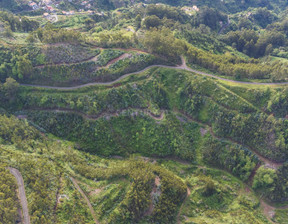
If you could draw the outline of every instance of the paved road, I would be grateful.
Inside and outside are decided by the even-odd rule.
[[[36,87],[43,88],[61,90],[73,90],[85,87],[93,86],[98,85],[109,85],[114,84],[127,77],[132,75],[136,75],[146,71],[152,68],[158,67],[161,68],[168,68],[188,71],[205,76],[211,77],[214,78],[225,81],[229,81],[235,83],[245,84],[252,85],[261,85],[265,86],[274,85],[288,85],[288,82],[274,83],[263,83],[253,82],[237,81],[224,78],[214,75],[200,71],[190,68],[187,66],[185,61],[183,57],[182,58],[182,65],[178,66],[155,65],[151,65],[140,71],[132,73],[127,73],[129,74],[124,75],[113,81],[109,82],[94,82],[76,86],[70,87],[58,87],[52,86],[24,84],[19,84],[22,86]]]
[[[96,215],[92,206],[89,200],[78,184],[74,178],[72,176],[71,179],[73,183],[77,189],[84,198],[89,208],[93,218],[96,224],[100,224],[100,223],[97,219]]]
[[[19,191],[19,195],[22,209],[23,213],[24,220],[24,224],[30,224],[30,218],[28,210],[28,205],[26,195],[25,193],[24,182],[23,178],[21,174],[17,169],[9,167],[8,169],[10,170],[11,174],[13,174],[15,177],[17,181]]]

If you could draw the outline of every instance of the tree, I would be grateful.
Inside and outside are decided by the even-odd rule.
[[[162,23],[162,22],[160,18],[154,15],[150,16],[149,16],[145,18],[144,23],[145,27],[148,29],[152,28],[153,27],[157,27],[163,24]]]
[[[167,28],[158,29],[154,28],[147,32],[146,33],[144,40],[144,44],[147,49],[149,49],[150,52],[158,54],[166,57],[169,59],[174,59],[178,57],[184,50],[185,44],[184,42],[180,40],[175,38],[172,32]]]
[[[263,166],[258,169],[256,174],[254,178],[252,187],[255,189],[264,189],[270,191],[273,186],[273,184],[276,178],[276,170],[268,168],[266,168]]]
[[[137,31],[141,26],[141,23],[142,19],[140,15],[141,14],[138,14],[135,19],[135,22],[134,23]]]
[[[19,82],[18,84],[13,78],[7,78],[5,83],[3,84],[3,88],[4,94],[7,99],[12,100],[17,94],[19,86]]]
[[[85,19],[84,23],[87,29],[89,30],[93,28],[95,21],[93,19],[89,18],[88,18],[86,19]]]
[[[207,181],[205,186],[204,189],[203,195],[208,197],[211,196],[216,192],[216,188],[214,183],[212,179],[211,181],[210,177]]]
[[[18,56],[20,55],[16,55],[12,58],[12,62],[14,62],[14,65],[12,69],[12,74],[13,72],[14,77],[16,77],[20,79],[26,78],[30,76],[33,71],[32,61],[31,63],[30,59],[29,61],[28,54],[24,54],[26,55]]]
[[[32,43],[36,42],[36,39],[34,33],[30,32],[32,33],[29,33],[28,38],[27,36],[26,40],[28,43]]]
[[[10,27],[11,26],[6,25],[8,26],[5,26],[3,34],[3,36],[9,38],[13,37],[13,33]]]

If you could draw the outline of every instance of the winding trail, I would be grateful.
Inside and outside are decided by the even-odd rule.
[[[96,224],[100,224],[100,223],[97,218],[94,210],[88,198],[82,190],[75,179],[72,177],[71,176],[71,180],[76,188],[84,198],[89,208],[93,218]]]
[[[191,194],[191,191],[189,187],[187,187],[187,193],[185,198],[184,201],[183,201],[178,213],[177,216],[176,221],[177,219],[177,224],[181,224],[180,216],[183,208],[186,202]]]
[[[54,108],[47,109],[43,108],[34,108],[25,111],[42,111],[46,112],[65,113],[73,113],[83,117],[84,119],[93,120],[97,120],[106,117],[118,116],[127,111],[131,111],[131,116],[136,116],[141,115],[138,113],[142,113],[146,115],[151,117],[153,119],[159,121],[163,120],[167,111],[163,110],[160,111],[160,115],[156,115],[152,113],[147,109],[138,109],[132,108],[124,109],[120,111],[113,113],[103,113],[96,115],[89,115],[83,112],[71,109],[61,108],[54,109]],[[270,159],[264,157],[256,150],[244,145],[241,143],[236,141],[231,138],[225,138],[217,136],[214,132],[211,126],[208,124],[195,119],[185,113],[185,112],[177,110],[173,110],[173,113],[175,113],[178,120],[185,123],[187,121],[186,120],[198,123],[202,126],[206,127],[209,131],[213,138],[220,140],[230,141],[231,142],[238,145],[243,145],[256,155],[259,159],[261,161],[264,163],[265,167],[268,167],[272,169],[277,169],[285,163],[281,162],[277,162]],[[26,117],[26,115],[18,115],[18,117]],[[179,114],[180,116],[176,115]]]
[[[159,121],[163,120],[164,118],[165,111],[161,111],[160,115],[156,115],[151,112],[147,109],[134,109],[130,108],[128,109],[124,109],[120,111],[113,113],[103,113],[96,115],[89,115],[80,111],[78,111],[70,109],[60,108],[56,109],[52,109],[34,108],[36,109],[25,110],[28,111],[42,111],[46,112],[65,113],[73,113],[83,117],[84,119],[91,120],[95,120],[93,121],[106,117],[115,117],[121,115],[122,113],[132,111],[131,116],[136,116],[141,115],[137,113],[142,113],[146,115],[151,117],[153,119]],[[25,115],[18,115],[18,117],[28,117]]]
[[[184,58],[185,57],[181,57],[182,61],[182,65],[176,66],[157,65],[153,65],[149,66],[144,69],[137,72],[129,73],[124,75],[113,81],[107,82],[93,82],[81,85],[69,87],[64,87],[48,86],[42,85],[22,84],[19,85],[23,86],[34,87],[51,89],[62,90],[73,90],[85,87],[93,86],[98,85],[109,85],[114,84],[127,77],[132,75],[136,75],[144,72],[152,68],[158,67],[161,68],[168,68],[173,69],[184,70],[195,73],[201,75],[211,77],[219,80],[232,82],[235,83],[251,85],[267,86],[272,85],[288,85],[288,82],[283,82],[267,83],[249,82],[232,80],[224,78],[211,74],[197,70],[188,67]]]
[[[174,111],[174,112],[179,114],[188,120],[195,122],[203,126],[204,126],[208,127],[210,134],[215,138],[219,140],[226,140],[234,143],[235,144],[241,145],[247,148],[256,155],[259,159],[261,161],[264,163],[265,167],[268,167],[273,169],[277,169],[285,163],[283,162],[277,162],[270,159],[264,157],[256,150],[244,145],[241,143],[234,140],[230,138],[223,138],[216,135],[213,130],[211,126],[206,123],[203,123],[193,118],[181,111]],[[177,117],[180,121],[185,122],[185,120],[182,120],[181,117]]]
[[[56,66],[67,65],[71,65],[80,64],[86,62],[96,62],[101,53],[95,56],[93,56],[87,59],[76,62],[70,63],[63,62],[57,63],[51,63],[45,64],[34,66],[34,68],[43,68],[47,66]]]
[[[23,223],[26,224],[30,224],[30,218],[28,210],[28,204],[25,192],[24,183],[24,182],[23,178],[21,174],[18,170],[14,168],[8,167],[8,168],[13,176],[14,175],[17,181],[18,188],[19,194],[19,196],[21,204],[23,215]]]

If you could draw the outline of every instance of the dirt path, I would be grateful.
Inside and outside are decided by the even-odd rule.
[[[230,138],[223,138],[216,135],[213,130],[212,127],[205,123],[203,123],[185,114],[184,112],[180,111],[175,111],[175,113],[178,113],[184,117],[188,120],[195,122],[203,126],[204,126],[208,127],[209,131],[213,137],[219,140],[225,140],[235,143],[233,144],[244,145]],[[279,162],[273,161],[269,159],[264,157],[260,154],[254,149],[249,148],[251,147],[245,146],[247,148],[256,155],[259,159],[259,160],[263,162],[265,166],[273,169],[277,169],[284,164],[283,162]],[[184,121],[183,119],[182,121]]]
[[[25,192],[24,183],[24,182],[23,178],[21,174],[17,169],[9,167],[8,169],[9,169],[12,175],[14,175],[17,181],[19,196],[21,204],[23,215],[23,223],[26,224],[30,224],[30,218],[28,210],[28,204]]]
[[[125,109],[115,113],[103,113],[96,115],[90,115],[83,113],[83,112],[70,109],[61,108],[57,109],[49,109],[35,108],[37,109],[32,109],[27,111],[42,111],[46,112],[65,113],[73,113],[83,117],[84,119],[93,120],[95,121],[96,120],[106,117],[116,117],[127,111],[131,111],[132,112],[131,116],[137,116],[141,113],[145,114],[145,115],[149,116],[153,119],[159,121],[163,120],[164,118],[165,111],[161,111],[161,113],[159,116],[152,113],[149,110],[145,109],[132,109],[134,110],[129,109]],[[27,118],[27,116],[25,115],[19,115],[16,117],[23,117]]]
[[[131,54],[127,53],[125,53],[120,56],[116,58],[109,61],[106,66],[102,67],[103,68],[109,68],[109,66],[117,62],[117,61],[125,59],[131,56]]]
[[[59,63],[51,63],[42,65],[34,66],[34,68],[43,68],[47,66],[55,66],[68,65],[72,65],[79,64],[85,62],[96,62],[101,53],[97,55],[84,60],[78,61],[79,62],[67,63],[63,62]]]
[[[79,111],[74,111],[76,110],[62,108],[56,109],[48,109],[36,108],[32,110],[29,111],[43,111],[61,113],[73,113],[83,117],[84,118],[90,120],[97,120],[106,117],[118,116],[122,113],[126,111],[129,111],[129,109],[122,110],[116,113],[110,113],[112,114],[104,113],[97,115],[89,115]],[[225,140],[235,143],[233,144],[244,145],[230,138],[223,138],[216,135],[213,130],[212,127],[205,123],[203,123],[189,116],[182,111],[174,110],[173,112],[182,116],[189,121],[195,122],[205,127],[207,127],[210,133],[215,139],[221,140]],[[250,147],[244,146],[247,148],[256,155],[259,159],[259,160],[263,162],[265,166],[274,169],[278,169],[281,165],[282,167],[283,163],[270,160],[270,159],[264,157],[260,154],[254,149],[251,149]],[[132,116],[138,116],[141,112],[155,120],[160,121],[164,119],[165,111],[162,110],[160,116],[155,115],[148,110],[146,109],[133,109],[132,112],[133,112]],[[181,122],[185,122],[185,120],[180,117],[176,115],[176,116]],[[26,116],[24,115],[17,115],[20,116]]]
[[[181,216],[180,217],[183,207],[185,204],[187,200],[191,194],[191,190],[187,187],[187,194],[181,206],[177,215],[177,219],[175,220],[177,220],[177,224],[181,224],[180,218]]]
[[[97,219],[95,212],[88,198],[82,190],[75,179],[72,176],[71,179],[74,185],[80,193],[84,198],[89,208],[93,218],[96,224],[100,224],[100,223]]]
[[[79,62],[68,63],[64,62],[58,63],[52,63],[40,65],[34,66],[34,68],[43,68],[47,66],[69,65],[73,65],[82,63],[87,62],[96,62],[101,54],[101,52],[98,55],[94,56],[91,57],[83,60],[77,61]],[[126,58],[130,56],[130,54],[128,53],[124,53],[118,57],[111,60],[105,66],[99,67],[102,68],[107,68],[112,64],[118,61]],[[113,49],[125,51],[127,52],[132,51],[142,53],[147,53],[142,51],[134,49],[121,49],[115,48]],[[104,48],[97,48],[101,51],[104,50]]]
[[[132,75],[136,75],[144,72],[150,69],[155,67],[166,68],[176,69],[180,70],[184,70],[195,73],[201,75],[211,77],[219,80],[228,81],[235,83],[245,84],[252,85],[261,85],[265,86],[274,85],[288,85],[288,82],[284,82],[280,83],[279,82],[273,83],[265,83],[249,82],[232,80],[224,78],[197,70],[190,68],[186,65],[186,62],[182,56],[182,65],[178,66],[155,65],[153,65],[149,66],[144,69],[137,72],[129,73],[120,77],[117,79],[113,81],[109,82],[93,82],[77,86],[69,87],[65,87],[45,86],[40,85],[24,84],[19,84],[23,86],[35,87],[51,89],[62,90],[73,90],[85,87],[99,85],[109,85],[114,84],[127,77]]]

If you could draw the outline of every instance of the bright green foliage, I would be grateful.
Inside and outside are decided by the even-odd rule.
[[[262,166],[258,169],[254,179],[253,182],[253,188],[256,189],[263,189],[266,191],[272,191],[271,187],[272,187],[276,178],[276,170],[268,168],[266,168]]]
[[[10,174],[8,169],[5,168],[4,164],[0,164],[0,221],[1,223],[12,224],[16,223],[16,222],[19,218],[17,212],[18,207],[19,207],[17,195],[16,191],[17,187],[15,177],[11,174]]]

